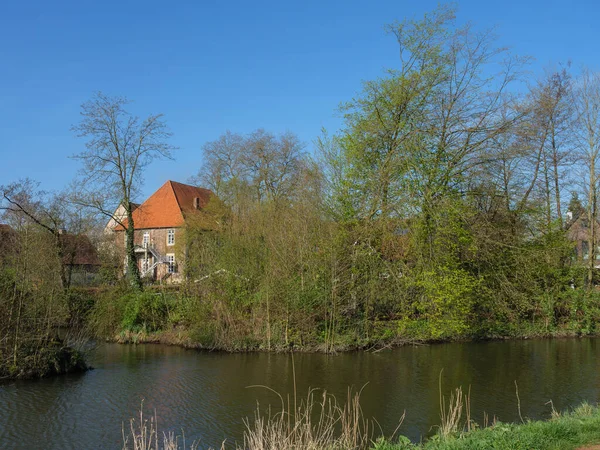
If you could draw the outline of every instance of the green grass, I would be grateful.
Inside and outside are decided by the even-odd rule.
[[[584,404],[570,412],[561,414],[547,421],[532,421],[521,424],[507,424],[499,423],[484,429],[480,429],[467,433],[459,433],[444,439],[438,437],[421,444],[411,444],[407,442],[393,443],[381,441],[374,446],[374,450],[399,450],[412,449],[435,450],[562,450],[576,449],[581,446],[600,443],[600,408]]]

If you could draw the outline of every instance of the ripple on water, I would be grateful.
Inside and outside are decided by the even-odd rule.
[[[138,416],[142,399],[147,415],[156,413],[161,428],[178,432],[183,428],[187,439],[202,439],[201,449],[209,445],[218,447],[225,437],[229,442],[241,438],[244,417],[252,417],[257,400],[263,409],[270,403],[277,409],[280,400],[266,389],[247,389],[251,385],[267,385],[285,395],[292,393],[294,371],[299,397],[303,397],[309,387],[322,387],[344,400],[349,385],[359,389],[367,383],[362,395],[362,407],[368,417],[374,416],[388,433],[392,432],[405,409],[408,416],[399,432],[417,440],[439,421],[439,376],[443,368],[444,393],[457,386],[471,387],[474,419],[481,421],[484,411],[505,421],[518,420],[514,381],[518,382],[524,416],[535,418],[549,416],[549,407],[545,404],[550,398],[559,410],[586,400],[594,403],[600,400],[600,361],[598,357],[599,339],[576,340],[531,341],[449,344],[403,348],[375,354],[353,353],[334,356],[303,354],[295,355],[293,364],[290,355],[204,353],[157,345],[124,346],[109,344],[100,346],[92,356],[92,365],[97,369],[87,373],[34,381],[12,383],[0,386],[0,449],[121,448],[123,426],[128,427],[129,419]]]

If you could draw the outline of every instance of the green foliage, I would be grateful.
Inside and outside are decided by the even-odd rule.
[[[597,443],[600,439],[600,411],[598,407],[594,407],[584,404],[571,412],[567,412],[547,421],[533,421],[522,424],[508,424],[498,423],[490,427],[456,435],[445,439],[433,439],[421,444],[411,444],[403,440],[397,443],[392,443],[381,441],[374,445],[373,450],[403,450],[408,449],[439,450],[473,450],[478,449],[515,450],[535,449],[540,450],[573,450],[591,444]]]
[[[157,292],[146,291],[141,293],[133,292],[126,295],[119,301],[124,302],[124,310],[121,325],[121,329],[129,331],[136,331],[143,328],[148,331],[153,331],[161,329],[165,326],[168,318],[169,301],[169,297],[163,293]]]
[[[229,132],[203,147],[206,162],[199,178],[218,193],[200,212],[186,215],[185,239],[178,239],[177,249],[185,258],[185,283],[168,295],[163,290],[132,293],[116,281],[119,259],[107,254],[107,285],[88,314],[89,302],[72,293],[68,300],[72,316],[86,320],[94,334],[107,336],[136,331],[165,332],[188,330],[193,341],[203,347],[236,350],[344,349],[370,347],[404,341],[589,334],[596,333],[600,314],[599,299],[584,265],[573,256],[572,230],[564,223],[563,184],[568,179],[564,135],[571,77],[564,71],[552,74],[521,98],[505,95],[510,84],[517,81],[523,61],[497,46],[492,34],[456,25],[454,8],[441,6],[420,20],[406,20],[387,27],[400,45],[400,63],[377,79],[365,82],[359,94],[341,106],[344,124],[337,133],[320,137],[318,161],[311,160],[294,134],[276,136],[261,129],[247,136]],[[573,196],[570,210],[581,215],[589,207]]]

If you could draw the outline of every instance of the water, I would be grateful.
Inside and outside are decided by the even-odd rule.
[[[585,402],[597,403],[600,399],[600,339],[566,339],[447,344],[401,348],[373,353],[349,353],[337,355],[294,354],[294,367],[290,354],[239,354],[207,353],[160,345],[131,345],[101,344],[90,356],[94,370],[87,373],[34,381],[20,381],[0,386],[0,449],[71,449],[122,448],[122,426],[128,426],[130,418],[138,415],[142,400],[146,411],[156,411],[160,427],[165,430],[185,431],[186,440],[201,439],[200,447],[217,446],[225,439],[231,442],[241,438],[243,427],[242,419],[253,415],[256,403],[278,405],[278,398],[266,389],[248,386],[265,385],[285,394],[293,392],[293,367],[296,372],[297,392],[303,396],[309,387],[323,387],[341,399],[346,397],[348,387],[363,388],[361,402],[366,416],[375,418],[387,434],[393,431],[405,410],[407,416],[399,432],[417,441],[432,432],[431,427],[439,422],[439,376],[443,368],[443,392],[459,386],[471,390],[473,419],[481,423],[484,411],[504,421],[519,421],[515,381],[518,385],[522,416],[534,419],[550,417],[550,399],[559,410]]]

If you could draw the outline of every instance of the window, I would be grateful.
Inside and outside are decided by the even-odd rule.
[[[150,239],[150,235],[149,232],[144,232],[143,237],[142,245],[145,249],[146,248],[149,246]]]
[[[168,273],[176,273],[177,271],[175,260],[175,255],[173,254],[167,254],[168,269]]]
[[[167,245],[171,246],[175,244],[175,230],[173,229],[169,229],[167,232]]]

